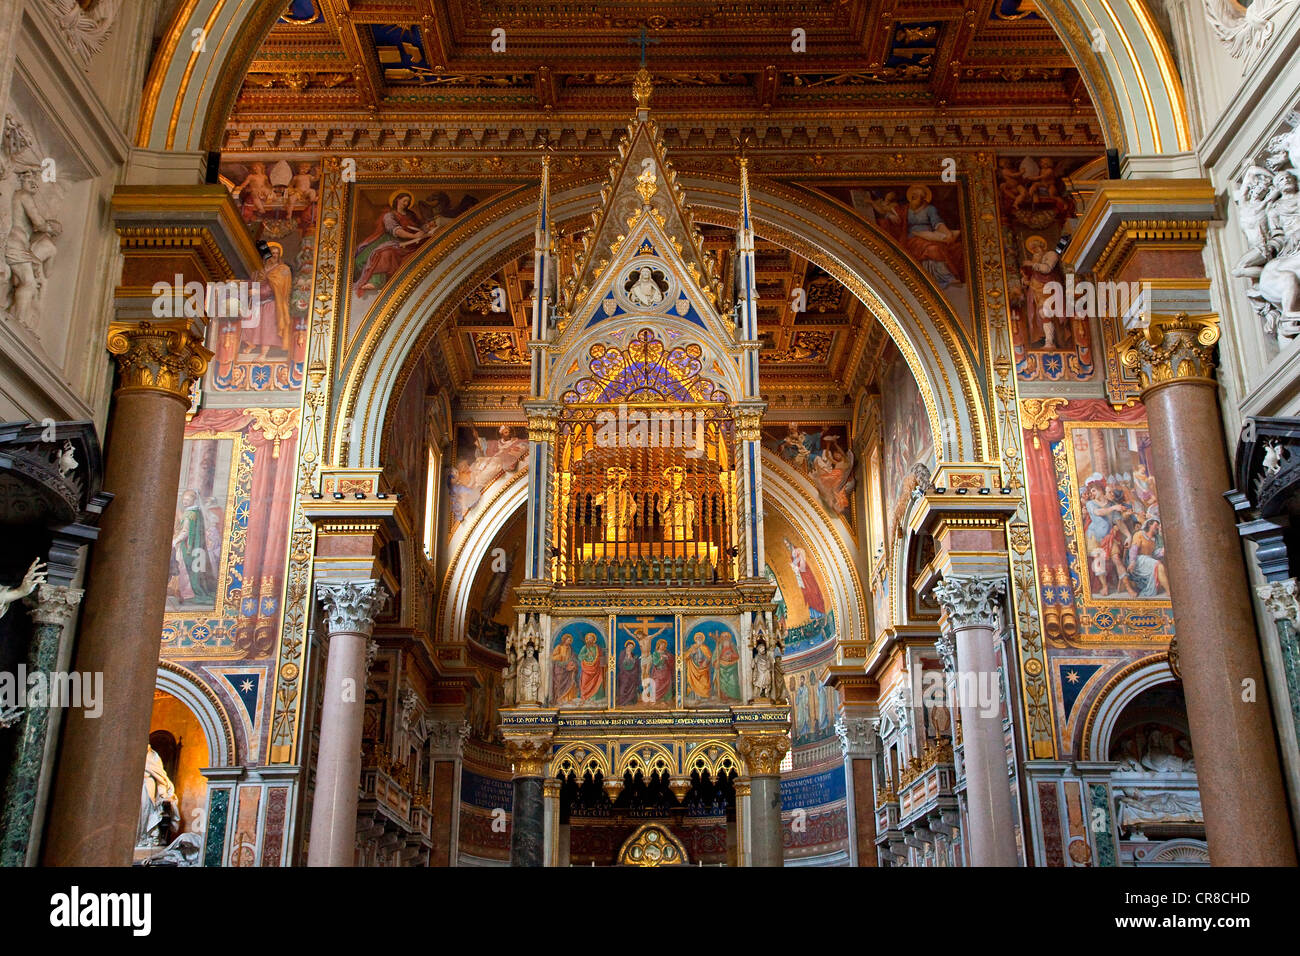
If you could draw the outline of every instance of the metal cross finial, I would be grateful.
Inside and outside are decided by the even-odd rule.
[[[640,49],[640,64],[641,68],[645,68],[646,64],[646,54],[648,45],[657,44],[661,42],[659,39],[654,39],[648,38],[647,31],[643,25],[638,38],[628,39],[629,44],[639,45]]]

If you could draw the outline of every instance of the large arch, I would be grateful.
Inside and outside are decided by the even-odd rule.
[[[155,688],[173,696],[189,708],[202,728],[207,740],[209,767],[235,767],[238,763],[238,751],[233,724],[224,706],[203,680],[187,669],[170,661],[164,660],[159,663]]]
[[[1078,67],[1106,131],[1107,144],[1124,155],[1156,155],[1184,153],[1192,149],[1182,85],[1170,52],[1143,0],[1043,0],[1038,5]],[[215,148],[250,62],[281,13],[281,6],[261,0],[182,0],[162,41],[150,70],[136,134],[136,146],[154,150],[199,151]],[[334,27],[334,12],[325,10],[327,21]]]
[[[984,377],[963,339],[955,316],[916,266],[881,233],[844,208],[810,193],[758,181],[751,183],[751,208],[757,233],[804,256],[843,283],[884,325],[908,362],[925,403],[943,461],[984,461],[994,459],[992,420],[981,382]],[[378,467],[384,419],[410,357],[420,353],[460,299],[533,241],[537,187],[524,187],[481,204],[418,253],[379,296],[358,332],[348,334],[349,347],[337,375],[336,408],[330,456],[343,467]],[[740,199],[738,185],[722,177],[684,176],[680,177],[699,222],[734,225]],[[584,219],[599,202],[598,183],[573,186],[551,196],[552,219],[562,222]]]

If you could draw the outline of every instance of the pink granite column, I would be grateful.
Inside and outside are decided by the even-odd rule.
[[[202,375],[211,354],[202,344],[202,327],[188,320],[158,322],[115,322],[110,325],[106,347],[117,359],[119,380],[109,421],[103,489],[115,496],[101,522],[101,534],[92,548],[73,669],[80,673],[103,674],[102,717],[75,708],[66,714],[46,825],[44,865],[130,866],[137,836],[141,793],[159,655],[187,408],[191,383]]]
[[[1214,376],[1213,348],[1219,336],[1217,316],[1184,314],[1154,316],[1148,327],[1135,332],[1118,346],[1123,363],[1139,372],[1152,442],[1152,472],[1160,489],[1160,517],[1166,545],[1166,565],[1190,730],[1211,861],[1216,866],[1296,866],[1297,859],[1280,769],[1276,739],[1241,547],[1232,509],[1223,496],[1231,486]]]
[[[329,629],[326,672],[323,690],[320,734],[307,861],[308,866],[350,866],[354,865],[358,802],[362,760],[361,748],[366,685],[371,657],[371,635],[375,617],[388,598],[378,581],[364,581],[317,584],[317,595],[326,613]]]
[[[955,641],[957,698],[962,724],[968,817],[965,836],[972,866],[1018,866],[1020,861],[1015,841],[1008,768],[999,693],[999,681],[995,647],[996,624],[1007,582],[1000,576],[972,575],[951,575],[935,586],[934,594],[945,610],[944,625]]]

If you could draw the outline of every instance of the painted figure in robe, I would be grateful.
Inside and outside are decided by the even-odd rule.
[[[556,706],[574,701],[577,696],[577,678],[578,664],[572,645],[574,637],[570,634],[563,634],[559,640],[551,655],[552,678],[552,700]]]
[[[640,650],[636,640],[624,640],[623,648],[616,662],[616,706],[630,706],[636,704],[642,693],[641,662]]]
[[[705,635],[697,631],[693,636],[692,646],[687,649],[685,660],[685,680],[687,701],[702,701],[712,698],[711,687],[711,667],[714,656],[705,642]]]
[[[649,676],[652,683],[653,703],[665,702],[670,704],[674,701],[675,663],[675,656],[669,649],[667,639],[658,639],[650,656]]]

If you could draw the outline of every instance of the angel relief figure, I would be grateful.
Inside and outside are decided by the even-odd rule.
[[[354,260],[354,271],[358,276],[354,286],[355,294],[363,296],[377,291],[425,241],[476,203],[476,197],[466,195],[454,206],[446,192],[437,192],[427,201],[417,202],[413,193],[407,190],[395,190],[388,198],[388,206],[377,218],[373,231],[359,242]]]

